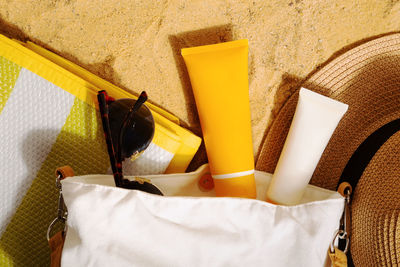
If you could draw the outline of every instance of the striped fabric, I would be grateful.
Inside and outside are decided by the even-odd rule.
[[[108,158],[103,137],[101,126],[96,110],[81,100],[55,86],[29,71],[22,68],[7,102],[0,115],[0,139],[2,150],[0,154],[0,204],[0,266],[47,266],[49,259],[49,251],[45,235],[49,222],[57,215],[57,191],[55,187],[54,169],[60,166],[71,165],[77,173],[105,173],[109,167]]]
[[[91,99],[90,94],[98,90],[93,84],[85,81],[81,76],[90,77],[83,70],[79,70],[82,75],[78,76],[33,52],[26,47],[4,37],[0,36],[0,211],[0,266],[49,266],[50,253],[46,238],[47,227],[57,214],[57,192],[54,172],[57,167],[68,165],[72,167],[77,175],[92,174],[105,174],[111,171],[99,113]],[[137,161],[125,160],[124,171],[125,175],[156,174],[174,171],[184,171],[195,153],[200,143],[200,139],[167,118],[171,116],[157,108],[157,112],[151,110],[156,121],[156,130],[154,140]],[[117,96],[129,96],[106,83],[90,76],[91,81],[105,86],[107,90],[113,89]],[[66,64],[65,60],[59,62]]]

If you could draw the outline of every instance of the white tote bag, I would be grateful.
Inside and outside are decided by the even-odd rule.
[[[208,166],[204,165],[193,173],[144,176],[152,181],[166,196],[153,195],[140,191],[115,188],[112,175],[95,175],[71,177],[62,181],[63,194],[68,211],[67,224],[68,228],[62,254],[61,266],[257,266],[323,266],[328,264],[327,251],[338,227],[345,200],[336,192],[309,185],[301,203],[295,206],[280,206],[265,202],[267,187],[272,175],[264,172],[255,172],[257,188],[257,200],[240,198],[216,197],[214,191],[205,192],[199,189],[198,183],[200,178],[209,171]]]

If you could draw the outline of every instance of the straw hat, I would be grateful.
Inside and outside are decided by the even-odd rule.
[[[358,148],[370,135],[391,122],[400,119],[400,34],[396,33],[384,36],[353,47],[335,58],[313,73],[309,77],[301,86],[330,97],[349,105],[349,109],[339,124],[330,141],[314,173],[311,183],[328,189],[335,190],[346,166],[352,156]],[[382,146],[375,149],[370,158],[362,168],[357,186],[353,191],[352,198],[352,220],[351,243],[350,249],[353,262],[357,266],[395,266],[400,265],[400,131],[388,137]],[[298,94],[298,89],[289,99],[282,108],[266,134],[256,166],[256,169],[273,173],[281,152],[297,104]]]

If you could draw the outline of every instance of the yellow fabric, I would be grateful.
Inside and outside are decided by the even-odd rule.
[[[24,46],[55,63],[60,66],[83,79],[89,82],[97,87],[108,91],[108,93],[118,98],[128,97],[133,99],[137,99],[137,97],[127,92],[122,90],[116,86],[107,81],[102,79],[83,68],[53,53],[31,42],[22,43]],[[167,118],[173,122],[179,124],[179,119],[175,116],[168,112],[150,103],[145,103],[149,108]]]
[[[50,251],[47,244],[46,235],[47,227],[57,214],[57,200],[58,194],[56,189],[54,171],[58,166],[70,165],[78,175],[98,173],[105,173],[109,167],[108,156],[101,126],[101,121],[95,109],[76,97],[75,102],[67,119],[40,170],[0,239],[0,266],[50,266]],[[82,160],[81,155],[85,155],[86,160]],[[40,135],[40,132],[36,132],[32,135]]]
[[[345,253],[337,248],[336,247],[334,253],[332,253],[329,251],[328,250],[328,254],[331,260],[332,266],[333,267],[347,267],[347,257]]]
[[[14,87],[16,81],[18,77],[21,67],[3,57],[0,57],[0,115]]]
[[[135,96],[107,82],[84,70],[78,66],[47,51],[39,48],[31,43],[26,44],[27,47],[0,34],[0,55],[22,67],[26,68],[56,85],[62,88],[92,106],[96,107],[97,100],[96,96],[99,89],[106,89],[111,97],[120,98],[126,97],[131,98],[136,98]],[[155,133],[154,143],[164,149],[175,154],[170,164],[167,169],[166,173],[179,172],[184,172],[201,143],[201,139],[169,119],[177,121],[175,117],[164,111],[162,111],[163,116],[154,110],[160,111],[161,109],[150,104],[150,106],[156,125],[156,129],[162,129],[163,133]],[[175,140],[179,142],[179,147],[176,148]],[[28,48],[34,48],[34,51]],[[49,59],[45,58],[44,56],[51,58]],[[39,50],[41,54],[38,54]]]
[[[7,101],[14,87],[16,81],[19,75],[21,67],[3,57],[0,57],[0,115],[1,117],[1,112],[6,104]],[[14,264],[13,260],[9,253],[7,253],[5,245],[0,240],[0,266],[13,266]]]
[[[152,141],[155,145],[156,144],[171,153],[175,154],[178,150],[180,146],[180,137],[175,134],[169,131],[159,124],[155,124],[155,129],[154,136]]]

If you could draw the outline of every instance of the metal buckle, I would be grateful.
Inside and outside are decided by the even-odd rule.
[[[62,176],[59,174],[56,179],[56,186],[59,190],[58,207],[57,216],[50,224],[47,230],[47,232],[46,236],[48,241],[50,240],[50,235],[51,231],[57,222],[60,222],[64,224],[64,231],[63,229],[64,234],[66,233],[67,229],[67,224],[65,223],[67,218],[67,212],[62,193],[62,186],[60,181],[61,181]]]
[[[341,228],[344,232],[343,236],[338,236],[342,239],[344,239],[344,235],[350,236],[349,230],[351,229],[351,225],[350,206],[350,197],[351,193],[349,189],[344,192],[345,196],[344,213],[343,215],[340,222]]]
[[[343,252],[346,254],[347,253],[350,241],[350,240],[346,232],[345,231],[340,229],[341,230],[337,230],[333,239],[330,245],[330,252],[333,253],[335,252],[335,245],[334,245],[336,238],[342,239],[346,239],[346,244],[345,248]]]
[[[347,189],[344,193],[345,201],[344,205],[344,209],[342,217],[340,221],[340,226],[339,230],[337,230],[333,239],[330,245],[330,253],[334,253],[335,250],[334,245],[336,238],[343,239],[341,240],[345,239],[346,243],[345,248],[343,252],[347,253],[349,246],[350,241],[350,237],[349,230],[351,229],[351,225],[350,206],[349,208],[350,203],[350,199],[351,191]]]

